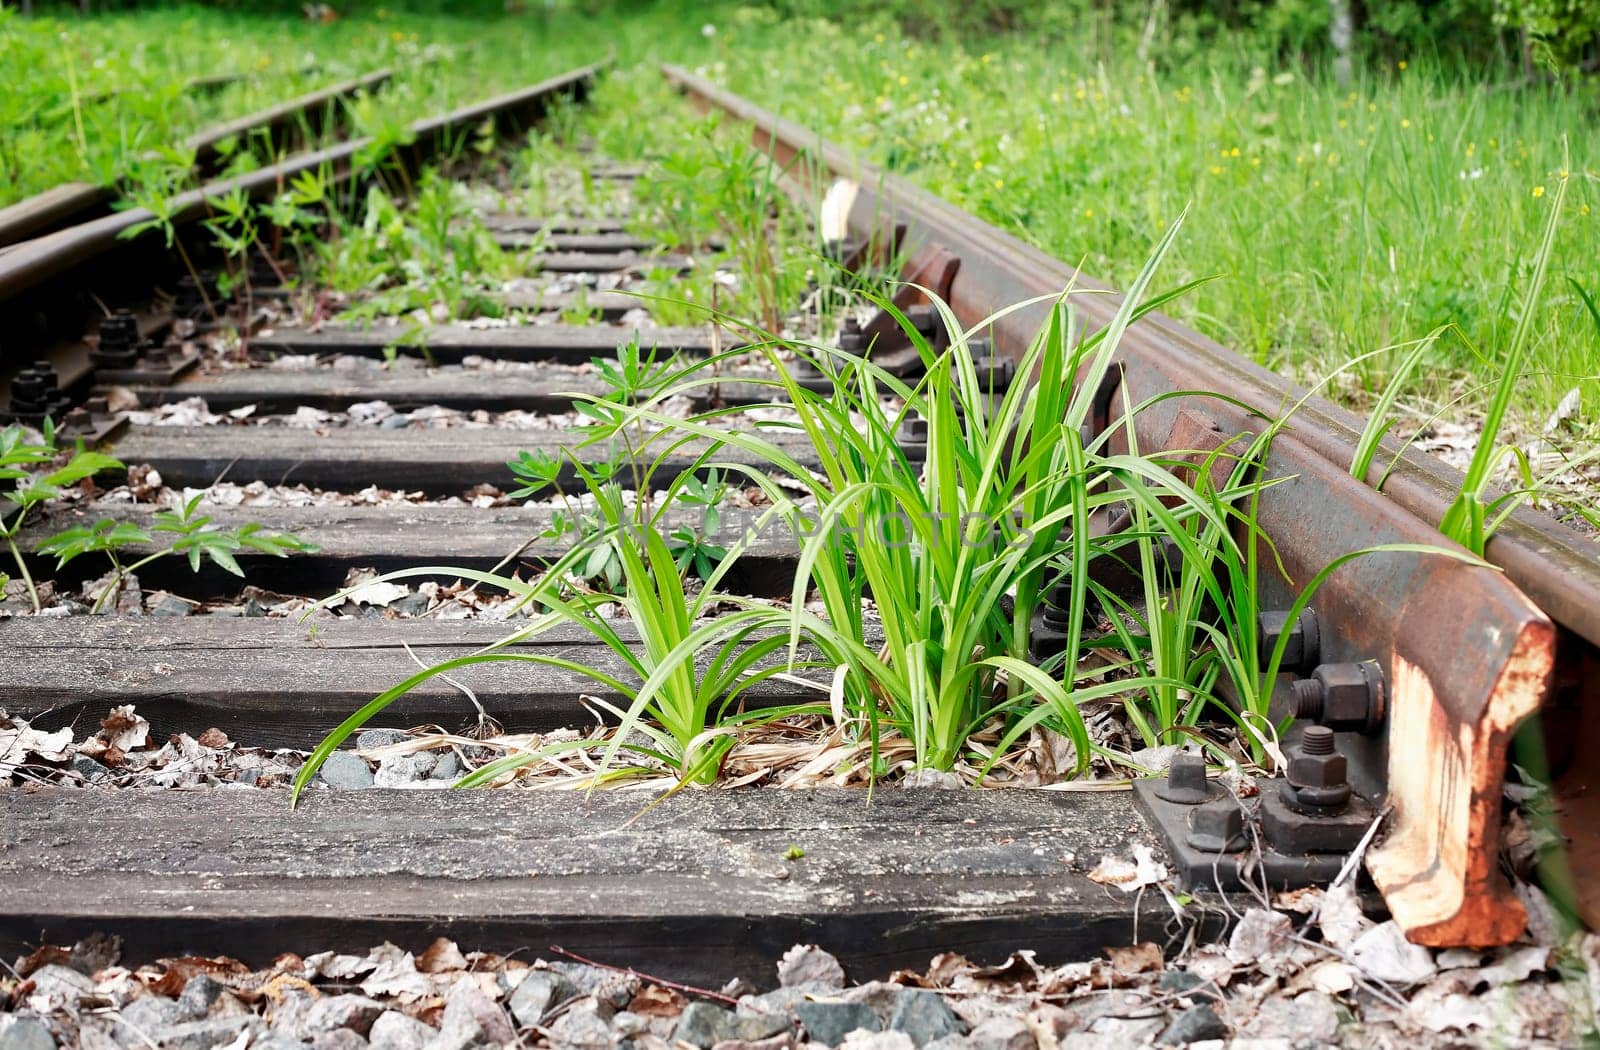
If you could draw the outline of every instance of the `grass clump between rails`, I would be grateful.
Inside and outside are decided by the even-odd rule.
[[[603,706],[620,721],[587,783],[664,773],[680,785],[713,781],[741,729],[798,713],[821,714],[868,755],[871,779],[901,770],[963,771],[979,781],[1037,729],[1069,740],[1077,774],[1098,757],[1137,765],[1089,734],[1084,708],[1119,705],[1145,745],[1178,741],[1209,717],[1233,722],[1241,748],[1207,735],[1214,751],[1250,763],[1272,754],[1276,733],[1266,709],[1284,643],[1262,665],[1253,607],[1260,535],[1251,516],[1262,487],[1251,471],[1282,421],[1272,421],[1237,454],[1194,449],[1140,455],[1131,422],[1145,406],[1131,405],[1111,431],[1085,438],[1090,402],[1128,324],[1184,291],[1150,297],[1149,285],[1177,226],[1163,238],[1110,326],[1079,337],[1073,289],[1064,291],[1018,369],[1040,379],[999,390],[975,366],[970,344],[994,318],[966,331],[941,303],[953,343],[938,351],[905,325],[927,368],[920,381],[899,380],[865,359],[830,348],[769,341],[754,348],[774,366],[774,401],[752,417],[748,407],[722,408],[685,419],[659,410],[660,402],[716,380],[717,356],[624,403],[588,394],[590,444],[614,447],[621,437],[644,469],[639,491],[649,491],[650,469],[688,446],[702,451],[657,504],[623,505],[610,470],[602,477],[571,460],[607,522],[532,582],[437,567],[402,570],[386,578],[446,572],[506,588],[537,618],[480,652],[423,670],[376,697],[323,740],[295,781],[297,797],[332,750],[389,704],[426,680],[478,662],[519,661],[559,666],[601,683],[625,702]],[[744,476],[768,498],[764,521],[781,521],[798,540],[800,556],[788,608],[731,598],[717,589],[750,537],[734,544],[693,598],[662,535],[662,522],[689,478],[711,468]],[[602,595],[575,579],[598,545],[621,537],[621,600],[638,635],[636,644],[601,616]],[[565,622],[593,633],[633,677],[514,648]],[[753,680],[808,670],[827,703],[748,713],[731,705]],[[1041,667],[1028,662],[1031,623],[1039,597],[1064,578],[1065,653]],[[1142,567],[1143,594],[1118,595],[1094,583],[1090,561],[1117,557]],[[564,751],[597,746],[592,740],[557,743],[491,763],[464,781],[480,785]],[[782,359],[792,349],[832,379],[820,394],[795,383]],[[920,463],[895,438],[913,412],[927,419],[926,455]],[[822,468],[815,472],[766,434],[775,430],[804,433]],[[1089,516],[1120,511],[1131,527],[1097,535]],[[912,757],[893,768],[879,760],[891,739]],[[1226,676],[1240,708],[1217,701],[1214,686]],[[1304,585],[1301,606],[1337,564]],[[1130,452],[1111,451],[1118,428],[1129,436]],[[1209,481],[1220,459],[1232,461],[1221,484]],[[743,453],[737,462],[717,459],[724,449]],[[650,761],[618,765],[621,752]],[[724,602],[736,611],[709,617]]]

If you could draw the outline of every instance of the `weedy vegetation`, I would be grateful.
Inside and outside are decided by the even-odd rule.
[[[193,495],[176,510],[156,511],[149,531],[132,522],[102,519],[89,526],[73,526],[39,540],[36,552],[57,557],[57,570],[84,554],[104,553],[113,568],[103,587],[95,594],[91,612],[101,612],[130,575],[157,559],[175,555],[185,558],[196,573],[207,560],[242,578],[245,574],[235,556],[244,550],[279,557],[316,551],[316,547],[290,534],[265,530],[260,524],[247,522],[231,529],[219,526],[199,511],[204,493]],[[18,424],[0,430],[0,483],[8,484],[3,497],[15,510],[7,517],[0,513],[0,533],[24,584],[35,613],[42,606],[37,587],[17,541],[32,512],[36,516],[61,497],[64,490],[104,471],[121,469],[123,464],[105,453],[84,448],[80,439],[72,449],[62,449],[53,425],[47,419],[38,440]],[[48,468],[64,458],[62,465]]]
[[[718,380],[718,354],[649,383],[620,380],[611,395],[579,395],[574,404],[591,420],[585,445],[606,452],[598,472],[569,449],[564,467],[582,480],[597,517],[568,553],[533,583],[469,573],[462,576],[508,589],[538,620],[479,653],[426,670],[378,696],[323,741],[296,781],[303,790],[330,751],[395,699],[433,676],[486,660],[552,660],[510,647],[562,623],[577,623],[622,656],[628,646],[617,627],[599,618],[597,600],[620,602],[637,631],[639,656],[625,656],[639,684],[563,660],[560,666],[595,679],[626,702],[608,708],[618,721],[591,785],[650,771],[618,760],[619,752],[642,753],[682,784],[709,783],[741,728],[803,710],[738,712],[727,704],[750,680],[811,667],[833,672],[813,681],[829,702],[807,706],[867,754],[869,774],[960,771],[978,782],[1038,730],[1069,740],[1079,774],[1100,758],[1132,767],[1131,758],[1089,735],[1084,709],[1117,704],[1148,747],[1199,734],[1222,754],[1234,753],[1201,722],[1233,721],[1246,759],[1260,761],[1272,752],[1277,730],[1266,711],[1283,645],[1262,665],[1254,602],[1259,533],[1251,513],[1261,489],[1249,470],[1283,421],[1248,439],[1217,485],[1211,468],[1224,452],[1140,454],[1130,424],[1143,406],[1131,405],[1120,424],[1131,450],[1114,452],[1113,431],[1086,435],[1092,399],[1129,323],[1193,288],[1153,296],[1149,285],[1177,233],[1168,230],[1109,326],[1080,334],[1072,287],[1050,302],[1047,322],[1017,367],[1040,382],[1002,385],[975,367],[972,344],[995,318],[965,330],[944,304],[936,302],[953,339],[938,351],[900,317],[924,362],[920,379],[898,379],[866,358],[827,346],[768,339],[752,348],[771,365],[771,403],[719,408],[683,419],[661,407]],[[697,558],[672,555],[659,523],[675,504],[705,504],[724,477],[738,477],[766,495],[766,519],[785,523],[800,552],[787,609],[717,592],[749,536],[726,551],[691,599],[684,584]],[[690,445],[704,451],[652,509],[623,500],[612,455],[620,446],[634,464],[653,464]],[[1029,660],[1035,608],[1052,590],[1067,625],[1064,652],[1040,667]],[[1095,584],[1091,562],[1114,556],[1138,568],[1143,591],[1126,595]],[[553,457],[528,453],[515,466],[531,494],[549,489],[563,468]],[[463,781],[483,785],[552,754],[545,749],[508,755]],[[820,393],[794,381],[786,355],[797,354],[830,381]],[[925,445],[912,452],[898,438],[912,415],[927,420]],[[603,596],[580,583],[614,558],[618,567]],[[806,465],[773,431],[800,436],[821,470]],[[909,744],[911,760],[892,767],[880,758],[891,739]],[[1128,527],[1101,533],[1090,524],[1097,515],[1123,516]],[[1225,678],[1242,700],[1237,709],[1220,700],[1216,685]],[[558,750],[594,749],[593,739],[550,745]],[[1302,605],[1335,567],[1306,583]],[[697,624],[698,617],[725,604],[735,609]],[[643,748],[627,734],[637,728],[655,743]],[[390,578],[444,571],[436,567],[392,573]],[[633,491],[650,492],[648,465]]]

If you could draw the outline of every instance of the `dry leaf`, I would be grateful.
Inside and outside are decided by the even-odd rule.
[[[682,996],[674,990],[654,985],[645,985],[635,994],[628,1008],[631,1012],[648,1017],[674,1018],[680,1014],[686,1005]]]
[[[1104,949],[1111,962],[1114,973],[1126,977],[1148,972],[1160,972],[1164,967],[1164,959],[1158,946],[1150,942],[1144,942],[1126,947],[1108,947]]]
[[[454,941],[441,937],[433,942],[416,960],[416,969],[424,973],[438,973],[464,970],[468,968],[468,961]]]

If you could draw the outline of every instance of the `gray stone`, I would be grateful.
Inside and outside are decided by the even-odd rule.
[[[674,1034],[674,1039],[707,1050],[715,1044],[725,1040],[739,1038],[735,1016],[731,1011],[707,1002],[691,1002],[681,1013]]]
[[[212,1018],[182,1023],[167,1028],[159,1034],[159,1044],[166,1050],[211,1050],[219,1044],[226,1044],[236,1040],[240,1032],[247,1030],[261,1031],[260,1021],[253,1017],[234,1016],[225,1018]]]
[[[393,1010],[384,1010],[373,1023],[373,1028],[366,1033],[366,1040],[376,1047],[381,1047],[385,1050],[421,1050],[434,1035],[434,1030],[412,1016]]]
[[[504,1047],[516,1042],[515,1032],[501,1007],[487,997],[474,983],[463,981],[457,983],[450,991],[439,1031],[427,1045],[428,1050],[474,1050],[478,1048]]]
[[[919,1047],[950,1034],[961,1034],[964,1026],[941,997],[935,993],[924,989],[908,989],[900,993],[888,1026],[890,1030],[903,1032],[910,1037],[914,1045]]]
[[[861,1030],[857,1030],[847,1035],[841,1046],[841,1050],[914,1050],[914,1045],[910,1037],[904,1032],[894,1031],[868,1032]]]
[[[398,616],[405,617],[414,617],[419,616],[426,612],[432,602],[428,595],[420,593],[411,593],[388,604],[388,608]]]
[[[859,1029],[874,1032],[882,1030],[881,1019],[866,1003],[820,1000],[799,1002],[795,1007],[795,1011],[810,1040],[832,1046],[838,1046],[849,1032]]]
[[[208,1015],[212,1006],[225,991],[224,986],[208,975],[198,974],[188,980],[176,1002],[181,1020],[187,1021],[200,1019]]]
[[[459,756],[452,750],[445,752],[439,756],[430,775],[431,779],[443,781],[454,781],[462,775],[463,769]]]
[[[785,1033],[757,1041],[735,1040],[726,1040],[715,1045],[711,1050],[795,1050],[796,1044],[795,1036],[791,1033]]]
[[[975,1026],[967,1039],[967,1045],[974,1050],[1033,1050],[1037,1043],[1032,1031],[1024,1021],[1019,1018],[1010,1016],[991,1016]],[[961,1037],[951,1033],[930,1042],[929,1046]]]
[[[71,762],[71,768],[81,776],[86,783],[97,783],[111,779],[113,773],[107,766],[90,757],[83,755],[75,755]]]
[[[870,981],[827,996],[849,1002],[854,1002],[866,1004],[877,1013],[881,1020],[886,1020],[891,1016],[899,1001],[899,997],[905,991],[904,986],[883,981]]]
[[[769,992],[740,997],[736,1011],[739,1015],[765,1016],[774,1014],[789,1017],[793,1015],[797,1004],[804,1001],[813,990],[803,987],[779,988]]]
[[[759,1015],[736,1012],[733,1019],[735,1038],[745,1042],[758,1042],[795,1030],[795,1024],[790,1011],[784,1010]]]
[[[629,1011],[617,1012],[611,1019],[610,1026],[619,1036],[629,1038],[645,1034],[650,1031],[650,1023],[648,1018],[640,1014]]]
[[[162,594],[150,603],[149,614],[153,616],[184,617],[192,615],[193,607],[189,603],[169,594]]]
[[[609,1005],[602,1001],[589,1000],[565,1011],[548,1028],[551,1045],[559,1050],[609,1050],[620,1042],[620,1038],[612,1032],[610,1025],[612,1014]]]
[[[922,1050],[965,1050],[974,1045],[971,1041],[971,1037],[959,1035],[948,1035],[927,1044]],[[1035,1045],[1030,1041],[1029,1046]]]
[[[331,753],[318,771],[318,777],[332,788],[350,790],[369,788],[374,787],[374,777],[365,760],[348,751],[336,751]]]
[[[407,786],[427,777],[434,765],[434,758],[430,753],[423,752],[414,754],[395,755],[383,758],[375,775],[374,785],[381,788],[390,788]]]
[[[1195,1000],[1216,1001],[1219,997],[1214,987],[1199,975],[1187,970],[1166,970],[1158,978],[1157,986],[1159,990],[1173,993]]]
[[[435,1036],[435,1028],[396,1010],[387,1010],[374,1021],[368,1034],[370,1045],[388,1050],[420,1050]]]
[[[119,1012],[119,1020],[112,1032],[118,1040],[125,1043],[136,1042],[149,1038],[156,1032],[185,1019],[196,1019],[183,1017],[183,1011],[178,1002],[159,995],[150,994],[134,999]]]
[[[528,1027],[540,1025],[555,1007],[577,996],[579,992],[575,985],[559,972],[547,970],[532,970],[511,995],[508,1006],[519,1026]]]
[[[30,976],[35,985],[35,995],[44,995],[54,1004],[75,1007],[81,999],[95,995],[94,982],[89,976],[63,965],[51,964],[36,969]]]
[[[373,750],[399,743],[409,738],[404,731],[389,729],[369,729],[359,733],[356,739],[356,749],[361,750]]]
[[[634,975],[591,965],[568,962],[554,962],[551,968],[567,977],[583,994],[593,996],[606,1002],[615,1010],[623,1009],[630,1003],[640,987],[640,980]]]
[[[367,1040],[352,1030],[345,1028],[341,1028],[319,1034],[312,1040],[312,1046],[318,1050],[365,1050],[369,1045]]]
[[[1284,1038],[1297,1045],[1314,1046],[1330,1045],[1338,1042],[1341,1020],[1338,1008],[1330,997],[1320,992],[1305,991],[1291,999],[1270,998],[1262,1002],[1255,1016],[1242,1026],[1244,1035],[1259,1038]]]
[[[787,987],[814,985],[829,989],[842,989],[845,983],[845,974],[840,963],[834,956],[815,945],[796,945],[788,950],[776,965],[780,986]]]
[[[1157,1038],[1158,1045],[1186,1045],[1198,1041],[1227,1038],[1229,1028],[1208,1004],[1199,1004],[1178,1015]]]
[[[305,1014],[304,1029],[311,1035],[347,1028],[365,1037],[375,1021],[387,1009],[384,1005],[368,997],[355,994],[343,994],[323,998],[316,1001]]]
[[[34,1018],[16,1017],[9,1018],[0,1017],[0,1050],[56,1050],[57,1045],[48,1026],[43,1022]]]

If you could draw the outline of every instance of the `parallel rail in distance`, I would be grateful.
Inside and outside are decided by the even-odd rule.
[[[592,64],[548,79],[530,87],[411,124],[412,143],[397,150],[398,160],[411,170],[455,144],[485,121],[492,121],[498,130],[521,129],[545,113],[557,98],[581,99],[586,95],[603,64]],[[116,248],[126,230],[157,217],[147,210],[135,207],[15,245],[0,254],[0,301],[9,300],[76,265]],[[356,176],[355,157],[373,141],[365,137],[309,153],[240,176],[218,180],[177,196],[171,203],[171,218],[180,225],[204,217],[208,200],[239,189],[256,199],[275,192],[300,172],[326,170],[340,183]]]
[[[220,147],[227,139],[254,133],[265,133],[274,147],[280,149],[299,120],[315,130],[325,125],[336,101],[363,91],[375,90],[392,78],[392,70],[382,69],[305,94],[272,107],[203,129],[186,139],[183,145],[194,152],[194,173],[205,178],[215,173],[221,162]],[[66,183],[0,209],[0,247],[9,246],[71,224],[101,215],[117,194],[113,188],[82,183]]]
[[[1497,866],[1502,784],[1512,734],[1542,703],[1555,712],[1600,710],[1600,679],[1586,672],[1600,662],[1600,548],[1574,531],[1524,509],[1511,517],[1487,551],[1505,575],[1426,555],[1384,554],[1359,558],[1340,569],[1312,602],[1331,629],[1323,659],[1379,659],[1392,687],[1387,738],[1342,740],[1355,768],[1395,807],[1388,837],[1369,856],[1369,868],[1412,939],[1433,944],[1502,944],[1520,933],[1526,916]],[[1069,286],[1103,292],[1078,299],[1087,325],[1109,322],[1122,300],[1105,285],[893,175],[878,171],[814,134],[675,66],[663,71],[701,109],[718,109],[750,125],[753,141],[770,152],[813,201],[837,178],[857,184],[850,219],[852,237],[884,239],[903,224],[903,252],[934,245],[959,257],[950,303],[963,324],[973,325],[1021,299],[1056,294]],[[1302,582],[1342,554],[1385,542],[1444,544],[1435,528],[1461,475],[1424,455],[1390,444],[1400,461],[1382,494],[1348,474],[1362,421],[1319,397],[1302,404],[1289,431],[1273,443],[1267,475],[1295,480],[1263,492],[1259,520],[1276,543],[1291,577],[1266,579],[1261,599],[1286,607]],[[1303,392],[1170,318],[1153,314],[1129,330],[1121,346],[1130,403],[1181,390],[1224,393],[1274,419]],[[1260,429],[1259,419],[1213,397],[1166,400],[1136,421],[1142,447],[1190,448],[1208,432],[1219,440]],[[998,351],[1017,357],[1043,322],[1044,305],[1008,314],[989,332]],[[1595,846],[1594,821],[1574,821],[1568,831],[1590,835],[1574,852]],[[1579,801],[1597,795],[1567,781]],[[1583,902],[1591,919],[1600,913],[1598,899]],[[1574,763],[1568,776],[1583,779],[1590,773]]]

